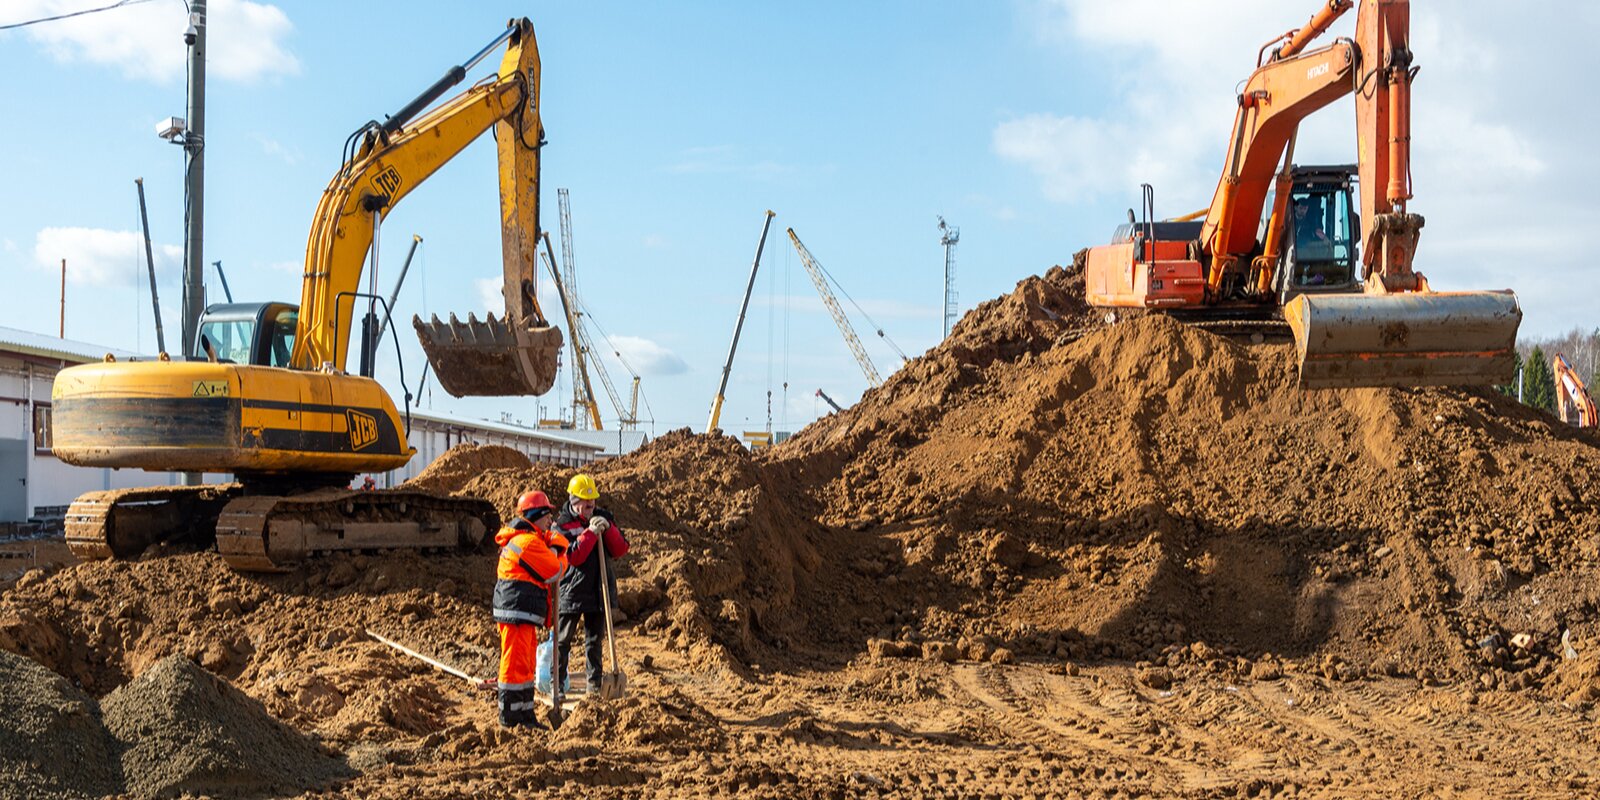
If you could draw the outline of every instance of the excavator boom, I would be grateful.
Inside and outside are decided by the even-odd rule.
[[[298,332],[290,365],[296,369],[342,368],[347,355],[352,311],[358,294],[363,262],[383,219],[402,198],[491,127],[495,128],[499,161],[505,316],[498,320],[491,312],[482,322],[469,313],[467,322],[412,319],[439,383],[454,396],[545,394],[554,383],[562,334],[546,322],[535,299],[539,153],[544,138],[538,106],[539,60],[531,22],[525,18],[511,21],[503,32],[465,63],[451,68],[439,81],[382,124],[371,121],[350,137],[355,149],[323,193],[309,239]],[[497,74],[422,115],[417,116],[503,41],[508,46]]]

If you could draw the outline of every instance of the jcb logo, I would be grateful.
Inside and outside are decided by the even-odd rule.
[[[374,416],[358,411],[347,409],[346,413],[348,425],[348,431],[352,450],[358,451],[375,443],[378,439],[378,424]]]
[[[372,185],[382,195],[392,198],[401,186],[401,177],[397,170],[391,166],[386,168],[381,172],[372,178]]]

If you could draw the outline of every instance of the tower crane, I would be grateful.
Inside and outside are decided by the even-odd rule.
[[[851,325],[828,286],[821,267],[801,242],[792,228],[788,228],[787,233],[798,253],[803,264],[840,331],[866,377],[871,388],[881,385],[882,380]]]
[[[567,188],[558,189],[562,246],[562,258],[567,300],[570,304],[571,316],[569,323],[573,336],[575,358],[582,367],[581,394],[576,388],[580,383],[575,381],[575,404],[587,408],[595,429],[602,430],[597,403],[589,379],[587,367],[592,367],[619,418],[619,427],[624,430],[630,430],[637,426],[637,386],[640,378],[629,369],[634,381],[634,397],[633,408],[625,407],[602,359],[591,357],[595,351],[584,320],[586,316],[592,321],[594,316],[588,313],[577,290],[569,194]],[[621,355],[613,347],[613,354],[621,361]],[[576,397],[578,393],[582,395],[581,401]]]
[[[543,231],[545,261],[550,272],[567,321],[573,346],[575,377],[575,405],[579,403],[579,397],[586,401],[580,404],[588,413],[595,430],[603,430],[598,407],[593,400],[586,364],[586,349],[581,343],[578,311],[568,297],[567,290],[551,256],[552,248],[548,231]],[[566,196],[564,188],[560,193],[564,202]]]

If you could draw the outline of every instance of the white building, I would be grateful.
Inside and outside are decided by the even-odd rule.
[[[33,530],[25,521],[36,518],[57,525],[71,501],[87,491],[180,484],[183,477],[178,473],[122,469],[77,467],[58,461],[51,451],[51,390],[56,373],[69,366],[102,360],[108,352],[122,361],[139,354],[0,326],[0,538]],[[534,460],[572,466],[587,464],[605,456],[606,446],[571,437],[561,432],[412,411],[410,443],[418,452],[404,468],[373,477],[380,486],[395,485],[417,474],[449,448],[465,442],[502,445],[519,450]]]
[[[102,360],[108,352],[122,359],[138,355],[130,352],[0,326],[0,537],[12,533],[10,528],[31,518],[59,519],[74,497],[89,491],[181,483],[180,474],[76,467],[59,462],[51,452],[51,390],[56,373],[68,366]]]

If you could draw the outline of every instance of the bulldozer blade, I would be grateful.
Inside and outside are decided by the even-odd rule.
[[[558,356],[563,344],[562,332],[556,327],[521,328],[497,319],[491,312],[483,322],[471,313],[464,324],[452,313],[448,322],[443,322],[435,315],[426,323],[414,316],[413,323],[425,352],[441,386],[454,397],[540,395],[551,389],[557,375]]]
[[[1283,308],[1298,347],[1301,387],[1307,388],[1455,386],[1507,384],[1513,380],[1516,335],[1522,316],[1516,296],[1511,291],[1482,291],[1474,292],[1423,292],[1399,294],[1302,294]]]

